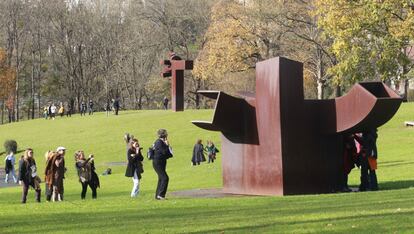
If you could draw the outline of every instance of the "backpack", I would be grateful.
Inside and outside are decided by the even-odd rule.
[[[149,147],[147,153],[147,157],[149,160],[153,160],[154,159],[155,151],[154,146],[150,146],[152,147]]]

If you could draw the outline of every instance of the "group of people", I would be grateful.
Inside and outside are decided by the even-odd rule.
[[[201,165],[199,164],[206,161],[205,152],[207,152],[208,159],[208,163],[213,163],[216,158],[216,153],[220,152],[219,151],[215,146],[213,142],[209,140],[207,140],[207,144],[205,148],[203,144],[202,143],[202,139],[198,139],[195,144],[193,150],[192,158],[191,160],[192,166]]]
[[[151,157],[149,157],[152,161],[153,167],[158,177],[158,181],[155,194],[155,199],[160,200],[165,200],[169,182],[169,177],[166,171],[167,160],[173,156],[172,149],[169,143],[167,130],[163,129],[159,129],[157,132],[158,137],[151,148],[153,152]],[[130,138],[128,133],[126,138],[127,144],[127,158],[128,162],[125,174],[126,177],[131,177],[133,181],[133,187],[131,193],[131,197],[136,197],[139,193],[139,182],[142,177],[142,174],[144,171],[142,162],[144,158],[142,152],[143,147],[140,147],[138,140],[132,136]]]
[[[50,119],[54,120],[57,115],[61,116],[62,117],[66,114],[67,117],[71,117],[72,110],[72,106],[68,103],[66,104],[66,108],[65,106],[61,101],[58,107],[53,103],[52,103],[48,105],[43,108],[43,115],[46,120],[49,119]]]
[[[351,171],[355,166],[360,167],[361,174],[360,179],[359,191],[365,191],[369,190],[374,191],[378,190],[378,185],[376,173],[378,152],[377,151],[376,141],[378,136],[377,133],[377,129],[371,129],[361,133],[345,135],[344,140],[344,153],[343,157],[344,163],[344,177],[343,186],[342,190],[346,192],[352,191],[348,186],[348,176]]]
[[[86,103],[83,99],[80,106],[80,113],[81,117],[83,114],[85,117],[87,110],[89,114],[89,115],[93,115],[94,111],[93,106],[94,108],[94,104],[92,100],[89,100],[88,105]]]
[[[26,203],[29,188],[32,187],[37,195],[35,197],[37,202],[41,202],[41,179],[38,173],[36,161],[34,157],[34,150],[28,147],[19,161],[18,180],[16,177],[14,170],[15,157],[13,152],[9,153],[6,158],[6,168],[9,168],[6,172],[6,184],[9,179],[10,174],[13,178],[14,182],[22,185],[22,203]],[[65,147],[60,146],[54,151],[49,151],[45,153],[46,165],[44,173],[45,191],[46,201],[63,201],[64,195],[64,180],[67,169],[65,166]],[[96,190],[100,187],[99,179],[95,171],[94,160],[94,156],[90,155],[86,158],[83,151],[80,150],[75,153],[75,166],[78,173],[79,181],[82,186],[81,199],[85,199],[88,185],[92,191],[92,198],[97,199],[97,194]]]

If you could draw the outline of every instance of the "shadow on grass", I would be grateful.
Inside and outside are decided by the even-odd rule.
[[[405,180],[403,181],[394,181],[380,182],[379,185],[380,190],[392,190],[405,189],[414,187],[414,180]]]

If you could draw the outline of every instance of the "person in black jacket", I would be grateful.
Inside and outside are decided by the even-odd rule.
[[[204,153],[204,147],[201,139],[198,139],[195,145],[194,144],[192,159],[192,164],[193,166],[200,165],[201,162],[205,162],[206,160]]]
[[[80,150],[75,153],[75,161],[76,161],[75,165],[77,169],[79,178],[79,181],[82,185],[81,199],[85,199],[86,194],[88,185],[91,188],[92,192],[92,199],[96,199],[97,197],[97,188],[101,186],[100,185],[99,179],[95,171],[94,161],[94,157],[91,153],[87,159],[85,159],[84,151]]]
[[[35,189],[36,195],[36,201],[40,203],[41,192],[40,183],[40,179],[37,175],[37,170],[36,163],[33,157],[33,150],[29,148],[25,151],[23,158],[20,163],[19,172],[19,185],[20,183],[23,187],[22,198],[22,203],[26,203],[28,191],[30,186]]]
[[[169,178],[166,172],[166,166],[168,158],[172,157],[172,153],[167,138],[168,135],[166,129],[159,129],[157,133],[159,138],[155,141],[154,146],[154,152],[153,167],[156,172],[158,176],[158,182],[156,191],[155,195],[155,199],[160,200],[165,200],[165,196],[168,188]]]
[[[144,158],[143,157],[141,152],[142,148],[139,145],[138,140],[134,138],[135,139],[132,139],[130,143],[130,147],[127,152],[127,153],[128,162],[125,174],[126,177],[132,177],[133,183],[133,188],[131,192],[131,197],[135,197],[138,195],[139,191],[139,180],[141,179],[141,175],[144,171],[143,170],[143,166],[142,162]]]

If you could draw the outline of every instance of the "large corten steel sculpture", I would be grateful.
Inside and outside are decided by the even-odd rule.
[[[295,194],[326,193],[338,190],[343,180],[343,134],[358,132],[378,127],[387,122],[396,112],[401,104],[402,100],[395,92],[380,82],[370,82],[356,84],[347,95],[331,100],[305,100],[303,94],[303,68],[301,63],[279,57],[257,63],[256,70],[256,95],[241,94],[238,98],[219,91],[200,91],[204,95],[211,98],[217,99],[214,116],[212,122],[198,121],[193,121],[194,124],[204,129],[222,132],[222,140],[223,188],[224,192],[242,194],[269,195],[286,195]]]
[[[161,60],[161,64],[166,66],[161,73],[162,77],[172,77],[171,82],[171,96],[172,110],[177,112],[178,111],[184,111],[184,70],[193,70],[193,61],[189,60],[183,60],[178,56],[175,55],[175,53],[170,53],[170,60]]]

